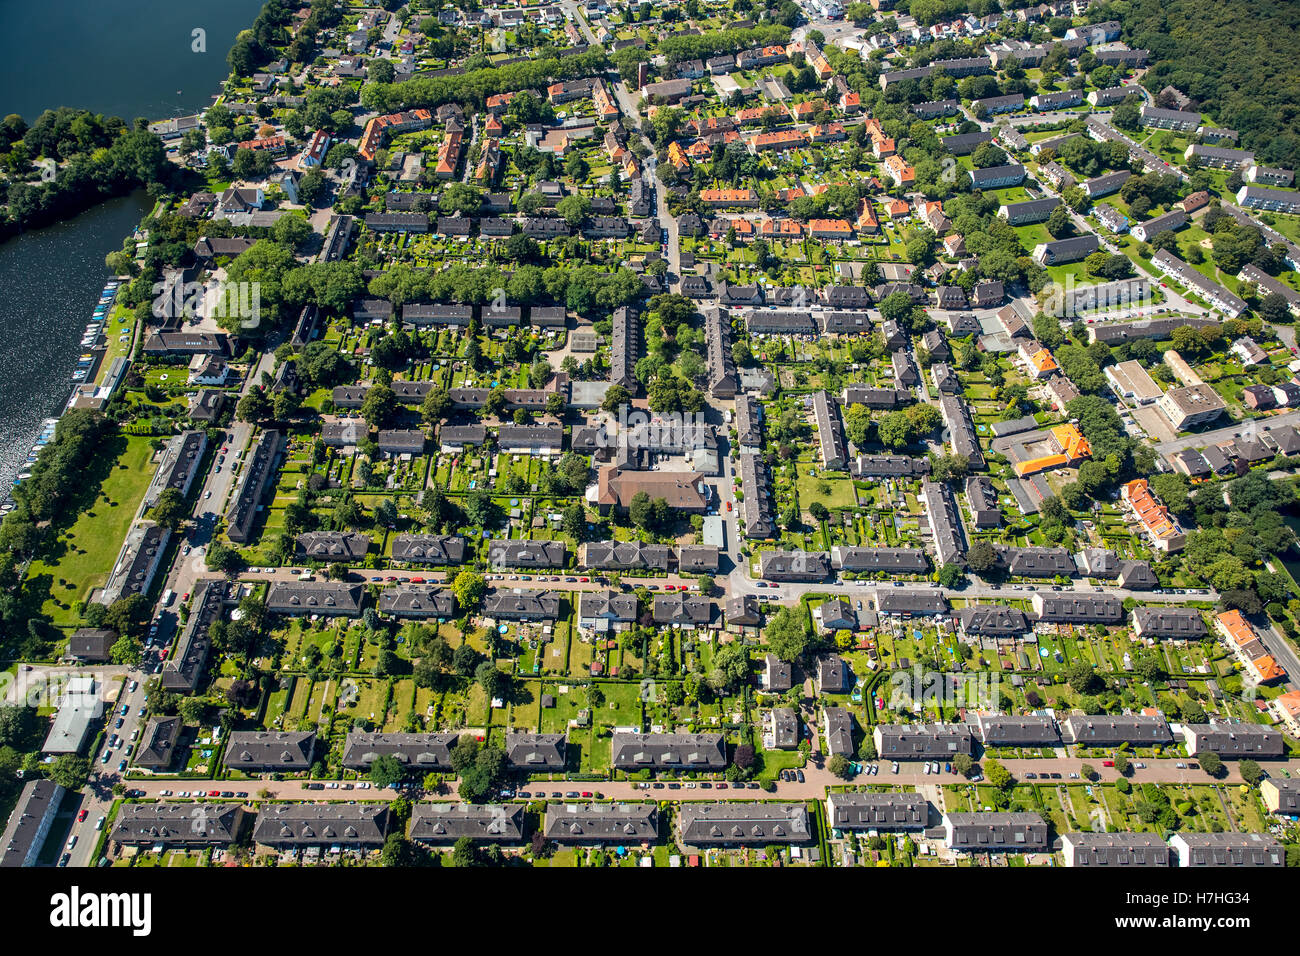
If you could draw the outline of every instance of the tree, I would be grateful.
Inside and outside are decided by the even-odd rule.
[[[967,564],[971,571],[984,576],[998,567],[998,557],[997,552],[992,543],[985,539],[978,539],[971,544],[966,556]]]
[[[835,754],[830,759],[827,765],[827,769],[836,776],[842,779],[847,780],[851,778],[852,772],[850,761],[842,754]]]
[[[653,524],[653,509],[651,499],[648,493],[644,491],[638,491],[629,502],[629,518],[638,528],[649,529]]]
[[[814,520],[821,522],[827,520],[831,513],[821,501],[813,501],[809,506],[809,512]]]
[[[990,785],[1000,790],[1006,791],[1011,789],[1015,783],[1015,779],[1009,770],[997,761],[991,759],[984,762],[984,774]]]
[[[153,519],[159,524],[175,532],[188,516],[188,511],[184,498],[179,489],[175,488],[167,488],[159,496],[152,510]]]
[[[970,755],[963,753],[957,753],[951,761],[954,772],[969,777],[973,769],[974,765],[973,759]]]
[[[1092,781],[1097,778],[1097,774],[1095,768],[1089,764],[1085,763],[1081,765],[1080,770],[1081,777],[1086,780]]]
[[[143,653],[143,647],[140,641],[133,637],[124,635],[115,642],[110,649],[110,658],[114,664],[121,666],[138,667],[142,659]]]
[[[1207,773],[1214,777],[1218,777],[1224,772],[1224,765],[1222,760],[1218,754],[1212,751],[1198,754],[1200,760],[1201,766]]]
[[[802,610],[783,605],[776,613],[769,618],[766,630],[766,640],[773,653],[782,661],[793,662],[803,655],[808,648],[811,636]]]
[[[1076,693],[1081,695],[1095,693],[1102,684],[1091,665],[1082,660],[1072,663],[1066,672],[1069,685]]]
[[[938,576],[938,582],[943,588],[953,589],[958,587],[965,581],[965,573],[959,565],[949,563],[944,565],[939,569]]]
[[[89,758],[83,757],[73,754],[63,754],[56,758],[50,768],[48,776],[51,781],[69,790],[80,790],[88,777],[90,768]]]
[[[1122,753],[1115,754],[1113,762],[1115,770],[1121,775],[1127,775],[1129,769],[1130,763],[1126,755]]]
[[[480,606],[487,589],[486,580],[481,574],[468,570],[464,570],[458,573],[453,583],[452,588],[455,593],[461,610],[465,613]]]
[[[384,789],[392,786],[403,779],[405,775],[405,769],[402,763],[394,756],[390,754],[382,754],[371,763],[368,774],[370,780],[378,789]]]
[[[1263,776],[1262,770],[1260,766],[1255,760],[1247,758],[1240,761],[1238,769],[1243,781],[1249,786],[1254,787],[1258,785]]]

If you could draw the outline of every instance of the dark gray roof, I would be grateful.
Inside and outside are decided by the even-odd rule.
[[[310,847],[377,848],[383,844],[389,822],[388,805],[381,803],[323,803],[297,804],[263,804],[259,811],[253,834],[254,842],[261,845],[285,847]]]
[[[1059,744],[1059,737],[1054,722],[1050,717],[1033,715],[1015,716],[981,714],[976,717],[976,725],[983,745],[992,747],[1045,746]]]
[[[1072,576],[1077,569],[1070,552],[1065,548],[1037,547],[1004,547],[998,546],[999,562],[1011,576],[1036,577]]]
[[[726,748],[724,736],[718,733],[658,733],[644,734],[615,732],[611,742],[611,764],[617,769],[721,769],[726,766]]]
[[[249,772],[264,770],[289,772],[306,770],[310,767],[317,736],[314,732],[232,731],[230,735],[224,757],[225,764],[228,768]]]
[[[1037,592],[1033,598],[1037,612],[1037,619],[1046,622],[1073,623],[1112,623],[1121,619],[1123,614],[1122,603],[1119,598],[1112,595],[1074,595]]]
[[[713,618],[714,603],[701,595],[678,592],[654,596],[653,617],[655,623],[661,625],[679,624],[684,625],[707,625]]]
[[[1173,738],[1165,718],[1158,715],[1107,716],[1102,715],[1070,715],[1061,725],[1061,738],[1066,743],[1073,743],[1085,746],[1113,746],[1126,743],[1136,746],[1171,743]]]
[[[450,753],[458,739],[458,733],[382,733],[353,730],[348,733],[344,747],[342,760],[345,768],[361,770],[367,769],[379,756],[392,756],[405,765],[422,771],[450,769]]]
[[[1074,832],[1064,834],[1061,839],[1066,848],[1067,865],[1077,867],[1168,867],[1170,863],[1170,851],[1168,846],[1158,834],[1129,832],[1104,833],[1098,832]]]
[[[270,612],[290,615],[321,614],[331,616],[358,616],[364,589],[360,583],[351,584],[329,581],[276,581],[271,584],[267,599],[267,608]]]
[[[819,658],[817,662],[817,688],[822,693],[847,693],[853,686],[853,676],[847,663],[843,658],[835,654],[828,654]]]
[[[635,593],[617,592],[607,589],[598,591],[580,591],[578,616],[580,620],[603,618],[613,621],[625,623],[636,621],[638,601]]]
[[[939,590],[932,590],[892,588],[875,591],[877,610],[881,613],[906,614],[935,614],[947,612],[949,606],[946,598]]]
[[[547,839],[562,843],[606,843],[618,845],[656,842],[658,838],[658,809],[654,803],[617,803],[613,804],[548,804],[546,811],[543,832]]]
[[[190,612],[173,653],[168,660],[161,675],[162,686],[169,691],[192,693],[197,687],[209,654],[211,643],[209,632],[212,625],[223,614],[226,599],[230,591],[229,583],[220,579],[201,579],[196,584]]]
[[[1008,636],[1024,634],[1030,630],[1030,625],[1024,613],[1020,609],[994,604],[975,604],[959,609],[956,614],[964,631],[970,635],[993,636]]]
[[[411,840],[424,843],[452,843],[463,837],[468,837],[476,842],[520,843],[523,839],[524,817],[524,803],[506,804],[432,803],[421,802],[413,807],[408,835]]]
[[[1151,606],[1135,608],[1132,613],[1135,628],[1141,637],[1152,636],[1159,638],[1186,639],[1197,639],[1207,634],[1207,629],[1201,612],[1195,608],[1179,607]]]
[[[560,598],[555,592],[524,589],[520,588],[490,590],[485,600],[484,613],[488,616],[511,619],[554,620],[559,616]]]
[[[1285,851],[1281,844],[1270,835],[1251,832],[1196,833],[1181,832],[1175,834],[1170,843],[1178,851],[1180,843],[1187,848],[1187,858],[1184,863],[1180,856],[1180,865],[1189,866],[1240,867],[1285,866]]]
[[[667,546],[640,542],[607,540],[585,544],[582,549],[582,565],[589,568],[625,570],[667,570],[672,552]]]
[[[453,590],[432,585],[400,584],[381,591],[377,607],[380,612],[408,618],[425,618],[436,617],[448,620],[456,614],[457,601]]]
[[[492,540],[489,544],[489,564],[494,568],[563,568],[566,561],[567,548],[563,542],[552,540]]]
[[[65,792],[64,788],[45,778],[27,781],[23,786],[16,805],[9,818],[0,845],[0,868],[13,868],[35,865],[42,848],[51,823]]]
[[[929,568],[929,562],[925,552],[919,549],[901,548],[880,548],[836,545],[831,550],[831,562],[834,569],[858,572],[876,571],[898,573],[923,573]]]
[[[119,844],[142,845],[228,845],[236,842],[245,812],[240,804],[186,803],[127,803],[121,805],[110,829],[108,839]]]
[[[1048,825],[1038,814],[1023,812],[951,812],[945,815],[945,825],[949,831],[949,845],[955,849],[971,851],[1032,851],[1049,849]]]
[[[1275,728],[1249,723],[1183,724],[1184,736],[1189,753],[1198,754],[1213,752],[1221,756],[1241,758],[1251,756],[1278,757],[1286,755],[1286,744],[1283,734]]]
[[[66,656],[88,662],[101,662],[109,660],[111,648],[118,640],[118,634],[110,629],[79,628],[70,636]]]
[[[716,571],[719,566],[719,548],[715,546],[693,545],[688,545],[680,547],[678,558],[679,572],[684,573],[710,571]]]
[[[877,724],[874,732],[879,756],[883,759],[915,759],[948,758],[959,753],[970,755],[974,750],[974,737],[969,726],[965,724]]]
[[[183,728],[183,722],[180,717],[155,717],[150,718],[143,732],[134,762],[137,766],[160,770],[169,768],[175,757],[175,746]]]
[[[463,537],[455,535],[402,534],[395,537],[392,549],[392,560],[412,563],[436,565],[457,564],[464,562],[466,542]]]
[[[335,531],[315,531],[299,534],[295,540],[296,547],[299,555],[311,559],[331,562],[335,561],[356,560],[363,558],[370,546],[370,537],[364,533]]]
[[[834,792],[827,797],[828,825],[837,830],[913,830],[925,828],[929,821],[930,804],[924,796],[917,792],[849,793]]]
[[[741,803],[737,802],[703,803],[689,802],[681,805],[678,822],[682,842],[689,846],[760,845],[809,842],[813,839],[805,806],[798,803]]]
[[[831,570],[829,556],[826,552],[782,551],[762,551],[760,555],[760,576],[765,580],[788,581],[818,581],[828,578]]]
[[[508,732],[506,736],[506,748],[507,758],[511,766],[517,769],[528,771],[557,771],[565,768],[567,737],[562,733],[520,733]]]

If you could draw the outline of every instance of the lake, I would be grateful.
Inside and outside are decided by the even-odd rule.
[[[47,0],[41,3],[0,3],[0,114],[21,113],[30,123],[44,109],[68,105],[126,118],[157,118],[193,113],[208,106],[228,73],[225,57],[238,31],[251,26],[264,0]],[[118,248],[150,206],[143,192],[104,203],[70,221],[0,243],[0,460],[0,499],[27,456],[42,419],[59,414],[72,391],[71,373],[82,350],[79,342],[107,278],[103,257]],[[193,52],[192,30],[206,30],[206,53]]]

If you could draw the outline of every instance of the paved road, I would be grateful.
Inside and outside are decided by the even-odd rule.
[[[681,784],[674,790],[665,782],[661,787],[629,781],[594,781],[536,780],[520,785],[520,791],[530,793],[529,799],[563,799],[568,792],[600,794],[603,799],[626,800],[662,799],[691,800],[824,799],[828,789],[847,782],[811,762],[803,768],[804,782],[777,781],[771,790],[755,789],[714,781],[709,788]],[[219,801],[233,799],[207,796],[211,792],[247,793],[243,800],[252,803],[265,800],[338,801],[393,800],[399,793],[392,789],[342,789],[309,789],[304,781],[182,781],[174,780],[130,780],[128,787],[152,799],[192,799],[177,796],[183,791],[198,792],[199,799]],[[1144,769],[1132,768],[1128,779],[1135,783],[1206,784],[1241,784],[1237,761],[1225,761],[1226,775],[1215,779],[1202,770],[1189,768],[1194,759],[1143,759]],[[1058,783],[1082,785],[1087,781],[1069,775],[1080,774],[1083,764],[1090,764],[1099,776],[1097,782],[1114,783],[1120,775],[1112,768],[1104,767],[1102,758],[1061,757],[1032,759],[1007,759],[998,761],[1020,781],[1033,782],[1025,775],[1033,772],[1042,783],[1044,774],[1061,773]],[[890,761],[877,761],[878,771],[875,775],[862,774],[847,783],[913,787],[965,784],[969,780],[956,773],[925,774],[922,762],[899,762],[899,773],[892,773]],[[454,781],[436,793],[413,792],[413,798],[443,800],[457,798]],[[1300,759],[1287,762],[1267,762],[1266,771],[1276,776],[1283,767],[1293,775],[1300,775]]]
[[[1238,422],[1216,429],[1195,434],[1155,444],[1155,448],[1158,453],[1164,456],[1189,448],[1201,448],[1240,437],[1248,427],[1263,429],[1276,429],[1289,425],[1300,425],[1300,409],[1264,419],[1247,422]]]

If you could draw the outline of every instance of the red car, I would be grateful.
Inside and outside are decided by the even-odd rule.
[[[1110,760],[1105,760],[1107,761],[1103,761],[1103,767],[1114,767],[1114,761]]]
[[[84,822],[88,815],[88,809],[82,808],[77,817],[77,822]]]
[[[421,584],[426,583],[425,578],[421,577],[414,577],[411,579],[411,583]]]
[[[733,503],[730,501],[726,501],[726,510],[730,513],[733,509]]]
[[[594,795],[589,791],[582,791],[580,795],[584,798],[590,798]]]
[[[579,578],[579,581],[583,583],[587,583],[589,582],[589,578],[584,576]]]
[[[220,791],[212,790],[207,793],[207,796],[213,798],[220,796]]]

